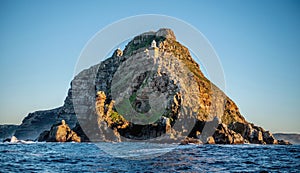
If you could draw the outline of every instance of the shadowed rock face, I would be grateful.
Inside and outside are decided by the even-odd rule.
[[[188,49],[178,42],[172,30],[168,29],[161,29],[156,32],[147,32],[135,37],[127,45],[123,51],[117,49],[110,58],[79,73],[72,81],[68,94],[62,107],[47,111],[38,111],[28,115],[16,131],[15,136],[19,139],[36,139],[42,132],[51,128],[53,124],[59,123],[63,118],[67,121],[70,127],[75,130],[80,130],[81,137],[88,138],[92,141],[102,141],[134,139],[147,139],[159,137],[167,132],[173,139],[179,139],[189,136],[190,138],[202,140],[203,143],[216,143],[237,144],[246,142],[264,144],[276,144],[276,140],[272,135],[261,128],[247,122],[241,114],[235,103],[205,77],[201,71],[199,65],[193,60]],[[207,135],[203,133],[204,126],[215,119],[219,121],[212,128],[214,132]],[[111,121],[119,120],[116,114],[120,114],[128,121],[126,127],[119,128],[119,124]],[[100,90],[106,96],[97,108],[97,94]],[[108,116],[104,116],[112,100],[115,101]],[[140,113],[138,118],[131,116],[130,111]],[[107,129],[111,129],[113,133],[108,132]],[[189,126],[183,125],[188,122]]]
[[[224,124],[219,124],[214,134],[213,135],[214,140],[216,144],[242,144],[244,143],[244,139],[240,134],[235,132],[232,130],[228,129],[226,125]]]
[[[17,125],[0,125],[0,141],[2,141],[8,138],[11,138],[15,132],[18,127]]]

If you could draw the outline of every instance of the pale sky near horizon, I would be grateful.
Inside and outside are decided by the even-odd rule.
[[[80,1],[15,1],[1,0],[0,5],[0,75],[1,79],[0,100],[0,124],[20,124],[23,118],[30,112],[55,108],[62,105],[71,81],[79,54],[89,39],[100,30],[111,23],[130,16],[145,14],[160,14],[174,17],[183,20],[192,25],[205,35],[216,51],[221,61],[226,79],[226,94],[235,101],[244,117],[251,122],[273,132],[295,132],[300,133],[300,94],[299,90],[300,80],[300,5],[299,1],[185,1],[180,3],[172,1]]]

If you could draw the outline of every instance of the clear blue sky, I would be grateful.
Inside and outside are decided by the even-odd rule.
[[[223,66],[226,79],[226,93],[236,102],[246,119],[273,132],[300,132],[300,94],[299,90],[300,78],[300,5],[299,1],[188,1],[180,3],[173,1],[81,1],[10,1],[1,0],[0,5],[0,75],[1,79],[0,102],[0,124],[20,123],[27,114],[34,111],[58,107],[62,105],[71,81],[78,56],[86,43],[95,33],[110,23],[129,16],[144,14],[161,14],[175,17],[183,20],[193,25],[207,37],[217,52]]]

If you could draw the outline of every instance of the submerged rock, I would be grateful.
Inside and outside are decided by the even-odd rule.
[[[201,140],[187,137],[188,138],[186,138],[180,142],[181,145],[192,144],[199,144],[197,145],[202,144],[203,144]]]
[[[278,140],[278,144],[281,145],[292,145],[289,141],[283,140]]]
[[[206,144],[215,144],[215,141],[213,137],[211,136],[207,138]]]

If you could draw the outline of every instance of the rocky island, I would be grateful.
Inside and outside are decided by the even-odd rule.
[[[19,126],[1,127],[1,139],[5,138],[9,135],[13,135],[22,140],[33,140],[55,142],[65,142],[72,141],[79,142],[94,141],[113,141],[117,142],[146,140],[156,142],[175,142],[183,144],[191,143],[206,144],[242,144],[246,143],[261,144],[289,144],[289,142],[276,139],[270,132],[247,121],[241,114],[236,104],[222,91],[204,76],[200,69],[200,67],[192,57],[188,49],[177,41],[174,32],[169,29],[162,28],[156,32],[152,31],[144,33],[133,38],[126,46],[124,50],[118,49],[107,59],[81,72],[73,79],[63,106],[51,110],[37,111],[28,115]]]

